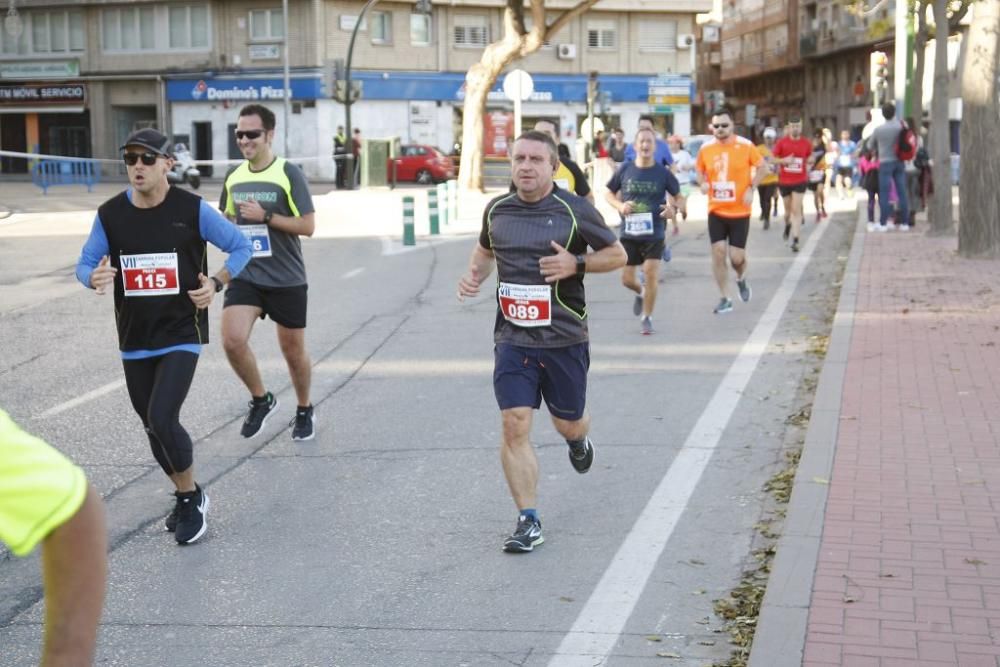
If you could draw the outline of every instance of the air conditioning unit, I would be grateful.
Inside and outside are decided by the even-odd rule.
[[[557,55],[558,59],[567,60],[575,59],[577,55],[577,48],[575,44],[570,44],[558,44],[557,51]]]
[[[677,37],[677,48],[681,49],[685,49],[690,48],[694,45],[695,39],[694,34],[679,34]]]

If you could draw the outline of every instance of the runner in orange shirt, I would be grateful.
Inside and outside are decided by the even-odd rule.
[[[768,171],[756,168],[764,162],[753,143],[734,134],[732,113],[723,107],[714,114],[711,121],[715,139],[707,141],[698,152],[696,168],[700,179],[702,192],[708,195],[708,227],[712,250],[713,273],[721,293],[721,300],[714,310],[716,314],[728,313],[734,308],[728,292],[727,242],[729,262],[737,274],[737,285],[741,301],[748,302],[752,293],[746,279],[747,262],[745,249],[748,236],[754,189],[766,175]]]

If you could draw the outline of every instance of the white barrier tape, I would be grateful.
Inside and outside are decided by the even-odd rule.
[[[72,160],[85,161],[108,164],[122,164],[121,158],[115,159],[93,158],[66,156],[0,150],[0,156],[5,157],[23,158],[33,160]],[[222,166],[240,164],[246,160],[242,159],[216,160],[193,160],[192,163],[197,166],[211,166],[215,165]],[[331,157],[312,156],[308,157],[285,158],[292,163],[320,161],[324,161],[332,159]]]

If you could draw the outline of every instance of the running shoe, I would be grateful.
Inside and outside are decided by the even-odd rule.
[[[792,240],[791,248],[792,252],[796,252],[795,253],[799,252],[799,240],[800,239],[796,238]]]
[[[731,312],[733,309],[733,304],[731,299],[724,297],[722,297],[713,312],[716,314],[722,314]]]
[[[911,225],[907,224],[903,224],[899,226],[899,231],[901,231],[905,232],[910,230],[911,229]]]
[[[634,299],[633,308],[633,314],[638,317],[642,315],[643,309],[644,289],[640,294],[636,295]]]
[[[245,438],[253,438],[263,429],[270,414],[278,408],[278,402],[271,392],[267,392],[261,401],[255,398],[248,403],[249,411],[245,419],[241,429],[241,435]]]
[[[872,222],[868,222],[867,225],[867,230],[868,232],[872,232],[876,231],[876,227],[877,227],[876,223]]]
[[[175,500],[174,507],[165,519],[165,530],[169,532],[175,532],[180,511],[180,500],[177,492],[174,492]]]
[[[641,323],[641,331],[642,335],[650,335],[654,332],[652,324],[651,317],[646,316],[642,318]]]
[[[783,240],[786,241],[789,239],[791,227],[790,223],[786,222],[783,234]]]
[[[178,516],[175,533],[175,539],[180,544],[192,544],[203,536],[207,528],[207,522],[206,517],[209,506],[209,498],[202,488],[196,484],[196,490],[191,492],[177,492]]]
[[[314,408],[311,404],[305,408],[298,407],[295,416],[288,426],[293,426],[292,439],[296,441],[303,441],[312,440],[315,435],[315,425]]]
[[[767,231],[770,227],[770,219],[764,219],[763,222],[763,229]]]
[[[503,550],[510,553],[528,552],[532,551],[534,547],[543,543],[544,539],[542,535],[540,521],[521,514],[519,518],[516,528],[513,534],[504,541]]]
[[[752,296],[752,291],[745,278],[741,280],[737,280],[737,285],[740,298],[742,302],[746,303],[750,301]]]
[[[888,232],[890,228],[888,225],[884,224],[880,224],[878,227],[877,231],[880,232]]]
[[[583,474],[589,471],[593,462],[595,453],[592,441],[587,436],[582,444],[569,443],[569,458],[573,467],[578,473]]]

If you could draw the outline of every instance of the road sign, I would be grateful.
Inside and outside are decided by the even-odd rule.
[[[508,100],[515,101],[523,101],[528,99],[534,91],[532,77],[524,70],[517,69],[508,73],[504,79],[503,84],[503,90]]]

